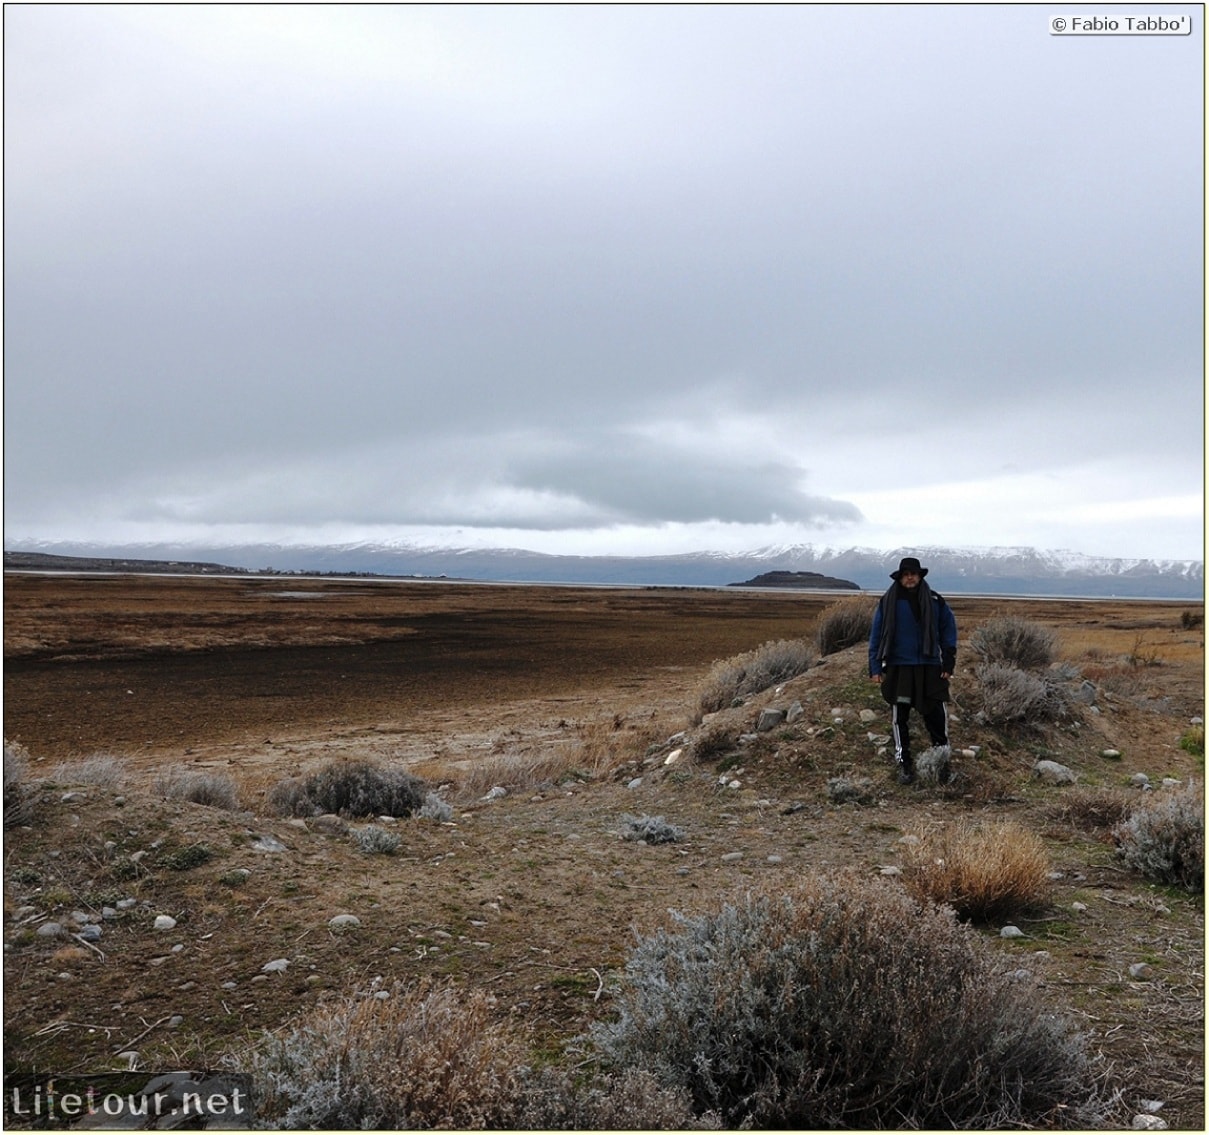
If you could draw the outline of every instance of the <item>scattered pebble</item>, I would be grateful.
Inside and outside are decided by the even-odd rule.
[[[177,924],[177,920],[169,915],[157,915],[154,921],[154,929],[158,931],[167,931],[175,928]]]
[[[340,914],[330,919],[328,923],[329,929],[336,931],[341,931],[357,928],[361,926],[361,920],[356,916],[352,914]]]
[[[1008,924],[1001,928],[1000,935],[1003,938],[1020,938],[1025,936],[1023,931],[1014,925]]]
[[[289,959],[281,958],[267,962],[261,968],[263,974],[284,972],[289,967]]]
[[[721,855],[721,862],[735,862],[740,861],[743,857],[743,852],[732,852]]]
[[[1143,981],[1149,980],[1153,977],[1154,973],[1153,967],[1146,963],[1142,962],[1129,965],[1129,974],[1134,980]]]

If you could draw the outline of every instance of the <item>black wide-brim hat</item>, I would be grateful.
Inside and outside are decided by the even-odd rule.
[[[912,571],[916,572],[920,575],[921,579],[928,574],[928,569],[921,566],[920,561],[912,557],[908,557],[901,560],[898,570],[891,573],[891,578],[897,582],[904,571]]]

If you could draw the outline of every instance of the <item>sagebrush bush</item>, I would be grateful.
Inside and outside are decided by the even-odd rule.
[[[827,656],[858,644],[867,643],[871,634],[874,610],[874,605],[868,599],[851,597],[831,605],[822,612],[816,629],[815,646],[820,656]]]
[[[372,991],[311,1010],[288,1029],[265,1039],[250,1057],[259,1121],[281,1129],[359,1129],[510,1128],[520,1107],[525,1049],[520,1039],[508,1026],[491,1020],[492,1002],[485,992],[422,984],[412,987],[395,986],[383,1000]]]
[[[374,854],[393,855],[398,849],[401,843],[401,837],[397,834],[377,825],[370,824],[365,827],[352,832],[351,836],[361,852],[368,854]]]
[[[985,922],[1036,909],[1046,902],[1050,891],[1050,864],[1043,841],[1034,833],[1009,820],[981,825],[963,819],[945,827],[923,831],[914,842],[906,843],[904,885],[919,900],[950,905],[959,917]]]
[[[1166,789],[1146,796],[1142,805],[1134,809],[1127,818],[1113,829],[1113,837],[1118,855],[1129,867],[1158,882],[1174,884],[1192,891],[1202,890],[1204,881],[1204,803],[1202,786],[1192,783],[1180,788]]]
[[[239,806],[237,785],[227,775],[191,770],[181,765],[171,765],[157,771],[152,783],[152,789],[158,795],[166,799],[182,799],[197,804],[227,810],[237,810]]]
[[[1078,1035],[1035,984],[1012,972],[1020,963],[986,945],[948,909],[919,902],[890,880],[847,876],[814,876],[790,893],[750,895],[712,915],[680,919],[680,927],[641,938],[628,960],[616,1020],[594,1026],[591,1036],[607,1066],[645,1068],[666,1087],[687,1091],[695,1114],[717,1111],[725,1127],[847,1128],[1096,1127],[1103,1111],[1099,1086],[1104,1076]]]
[[[318,809],[307,793],[306,781],[302,776],[284,778],[271,785],[266,794],[266,803],[271,813],[278,816],[307,818],[319,814]]]
[[[526,1083],[523,1108],[517,1123],[518,1128],[532,1130],[619,1131],[650,1130],[720,1129],[721,1123],[716,1114],[693,1115],[685,1090],[664,1088],[651,1073],[641,1069],[628,1069],[586,1080],[577,1079],[563,1069],[543,1068]]]
[[[453,809],[451,805],[442,799],[436,792],[428,791],[425,796],[424,802],[418,812],[419,818],[432,820],[442,823],[450,821],[453,815]]]
[[[407,817],[423,809],[429,789],[424,781],[401,769],[387,766],[378,766],[366,761],[341,761],[337,760],[303,777],[286,777],[271,787],[266,798],[269,806],[279,815],[306,817],[329,813],[355,818],[371,816]]]
[[[978,683],[981,706],[978,717],[985,723],[993,726],[1016,725],[1033,725],[1060,719],[1066,715],[1069,703],[1067,693],[1061,682],[1053,675],[1025,670],[1003,663],[988,663],[977,667],[975,673]]]
[[[623,826],[623,838],[636,841],[643,841],[649,844],[658,844],[681,841],[684,836],[684,830],[670,823],[662,816],[650,816],[645,814],[639,817],[626,814],[622,816]]]
[[[799,675],[809,669],[813,662],[813,651],[805,639],[768,641],[757,649],[715,663],[700,688],[698,698],[698,711],[702,715],[729,707],[738,699]]]
[[[850,802],[861,804],[873,804],[877,802],[877,792],[873,781],[866,777],[837,776],[827,780],[826,785],[827,796],[833,802],[839,804]]]
[[[991,619],[975,628],[969,636],[968,647],[980,662],[986,664],[1000,664],[1028,670],[1041,670],[1052,664],[1056,651],[1056,637],[1052,632],[1036,623],[1019,616],[1004,616]]]

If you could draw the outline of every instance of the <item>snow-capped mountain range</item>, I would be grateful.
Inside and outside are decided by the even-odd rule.
[[[23,542],[15,551],[96,558],[207,561],[258,571],[267,569],[306,573],[366,573],[400,576],[444,576],[487,581],[676,586],[726,586],[768,571],[810,571],[850,581],[867,590],[882,591],[902,556],[917,556],[929,570],[929,582],[943,593],[1204,599],[1204,561],[1093,557],[1070,551],[1046,551],[1026,547],[845,549],[804,545],[771,546],[738,553],[709,551],[663,556],[580,556],[554,555],[513,548],[477,549],[374,543],[327,545],[260,544],[216,546],[150,544],[118,546]]]

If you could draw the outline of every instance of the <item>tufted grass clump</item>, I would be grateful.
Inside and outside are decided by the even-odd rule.
[[[250,1058],[259,1120],[277,1129],[391,1129],[440,1128],[471,1129],[511,1127],[519,1109],[526,1051],[518,1035],[506,1025],[492,1020],[493,1001],[485,992],[424,983],[370,991],[311,1009],[285,1030],[262,1041]]]
[[[181,799],[200,805],[232,811],[239,809],[238,791],[235,782],[226,775],[192,770],[180,765],[169,765],[159,770],[153,779],[152,790],[158,795],[166,799]]]
[[[1053,664],[1056,653],[1056,636],[1049,630],[1030,620],[1017,616],[1004,616],[991,619],[975,628],[969,638],[969,648],[980,663],[1005,665],[1026,670],[1041,670]]]
[[[615,1020],[594,1025],[591,1036],[607,1068],[646,1068],[666,1087],[687,1092],[695,1116],[715,1111],[727,1129],[1097,1127],[1108,1110],[1101,1090],[1105,1072],[1080,1035],[1033,982],[1020,979],[1018,962],[987,945],[949,909],[918,901],[893,881],[850,875],[810,877],[792,891],[753,893],[713,914],[679,919],[680,926],[641,938],[628,959]]]
[[[126,776],[125,762],[120,758],[111,754],[97,753],[81,760],[70,762],[60,762],[48,773],[48,779],[58,784],[69,785],[83,785],[115,789],[121,786]]]
[[[269,806],[276,814],[303,818],[328,813],[354,818],[375,816],[408,817],[424,808],[429,789],[423,780],[399,768],[376,765],[367,761],[346,761],[336,760],[305,776],[284,778],[269,789],[266,799]]]
[[[1043,842],[1035,833],[1011,821],[983,824],[962,820],[945,827],[927,830],[907,844],[904,885],[917,899],[950,905],[959,917],[987,922],[1034,910],[1046,903],[1050,890],[1050,862]]]
[[[732,706],[737,699],[763,690],[805,672],[813,663],[813,650],[804,639],[769,641],[756,649],[715,663],[698,691],[698,711],[701,716]]]
[[[1036,725],[1061,719],[1067,714],[1069,700],[1057,675],[1026,670],[1004,663],[992,662],[976,667],[981,707],[977,716],[983,723],[994,726]]]
[[[868,642],[872,628],[874,605],[868,599],[852,597],[842,600],[826,608],[820,616],[815,635],[815,646],[820,656],[830,655],[855,645]]]
[[[3,755],[3,825],[5,829],[27,823],[32,816],[33,810],[31,786],[28,781],[30,760],[29,752],[19,743],[5,740]]]
[[[1203,725],[1193,725],[1180,736],[1178,744],[1181,749],[1193,756],[1203,758],[1205,754],[1205,731]]]
[[[402,842],[399,835],[380,826],[371,824],[363,828],[355,830],[349,834],[363,854],[374,854],[393,855],[398,849]]]
[[[1204,808],[1203,787],[1195,783],[1180,788],[1166,789],[1148,796],[1145,802],[1114,828],[1112,834],[1118,855],[1130,868],[1155,881],[1176,885],[1195,892],[1204,888]]]

